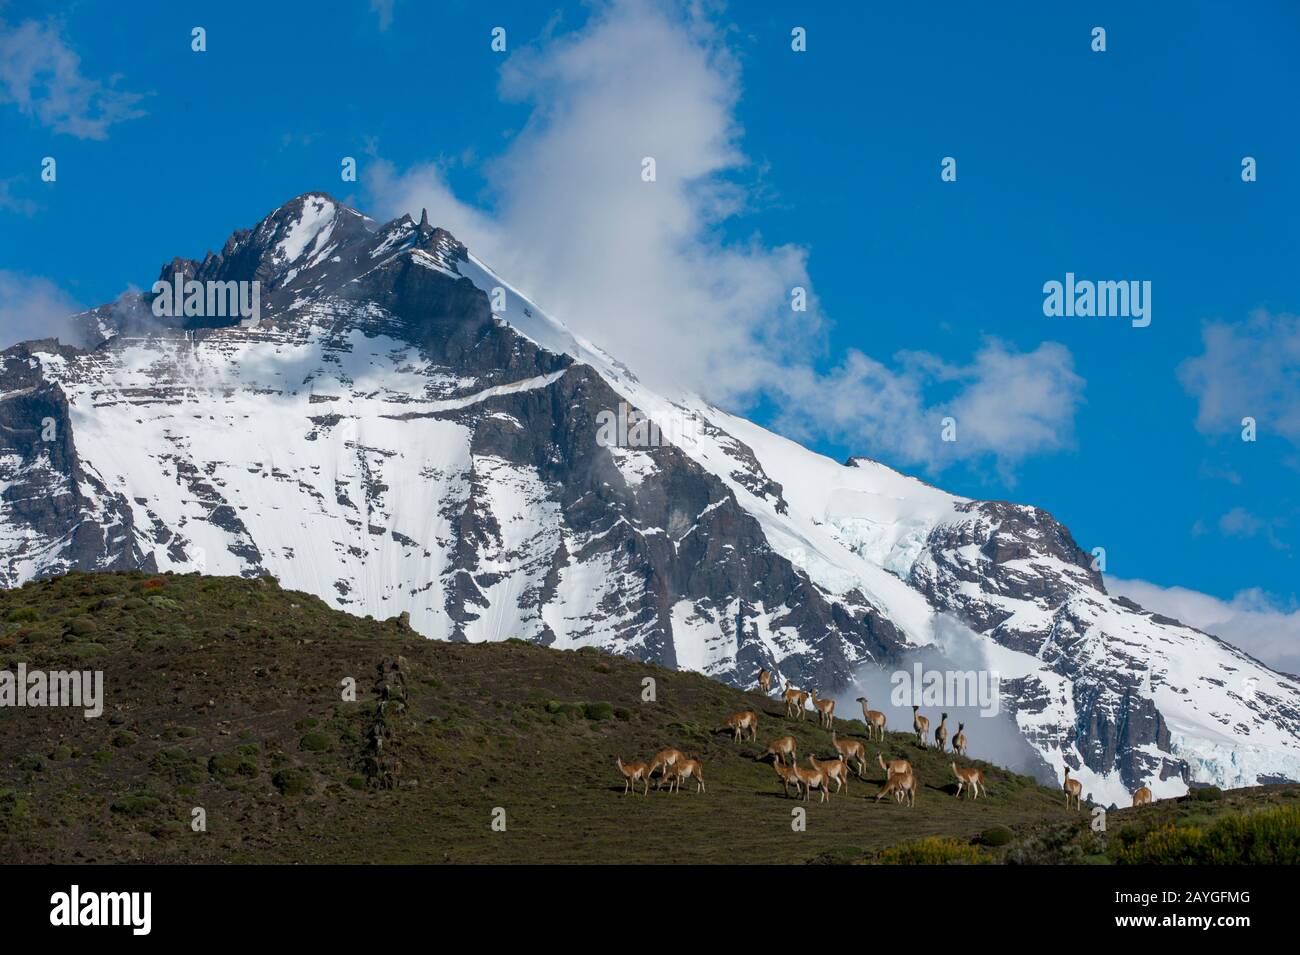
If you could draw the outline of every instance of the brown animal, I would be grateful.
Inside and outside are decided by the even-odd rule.
[[[848,767],[843,758],[838,758],[824,762],[819,762],[811,753],[808,758],[812,768],[825,774],[828,780],[836,783],[836,794],[847,787]]]
[[[875,798],[877,802],[884,796],[888,794],[901,794],[907,797],[909,807],[914,806],[916,782],[914,773],[909,771],[905,773],[891,773],[885,784]]]
[[[697,793],[706,791],[705,784],[702,777],[702,764],[697,760],[689,758],[683,758],[675,762],[672,767],[669,785],[669,791],[680,791],[680,786],[683,781],[694,778],[697,784]]]
[[[885,772],[887,781],[889,776],[895,773],[907,773],[912,771],[912,767],[909,761],[905,759],[891,759],[887,764],[882,755],[878,753],[878,761],[881,767]]]
[[[859,741],[851,739],[841,741],[837,739],[836,733],[832,728],[831,740],[839,755],[846,763],[851,765],[851,761],[856,760],[858,764],[857,774],[863,779],[865,772],[865,746]]]
[[[725,722],[725,726],[733,731],[733,739],[740,742],[744,737],[745,732],[749,731],[751,740],[756,738],[758,719],[757,713],[753,711],[744,711],[729,716]]]
[[[811,790],[816,789],[820,791],[820,802],[824,802],[829,798],[828,785],[828,776],[820,770],[803,770],[796,765],[793,769],[804,788],[804,801],[808,802]]]
[[[958,780],[957,797],[960,798],[963,787],[968,787],[972,794],[972,799],[978,799],[980,789],[984,787],[984,781],[982,771],[974,767],[966,768],[960,768],[952,761],[952,768]]]
[[[833,715],[836,702],[832,699],[823,699],[818,697],[814,688],[811,694],[811,702],[818,715],[819,723],[822,727],[830,729],[833,725]]]
[[[685,755],[680,750],[673,748],[665,748],[655,755],[651,762],[647,777],[652,777],[656,770],[662,769],[662,775],[656,782],[657,791],[663,782],[668,778],[671,768],[677,761],[685,759]]]
[[[956,753],[966,756],[967,738],[964,732],[964,723],[959,723],[959,728],[957,733],[953,739],[953,748]]]
[[[789,798],[789,786],[793,783],[796,791],[795,796],[799,798],[801,782],[797,766],[794,765],[787,767],[782,761],[778,760],[773,763],[777,774],[783,782],[783,787],[787,798]]]
[[[1070,770],[1068,766],[1065,768],[1064,787],[1066,795],[1066,808],[1069,809],[1071,798],[1073,798],[1076,810],[1081,810],[1080,801],[1082,788],[1082,784],[1079,780],[1070,778]]]
[[[648,793],[649,784],[648,773],[648,764],[644,762],[635,762],[628,764],[624,764],[619,756],[616,760],[616,765],[625,778],[625,787],[624,794],[631,792],[636,782],[641,780],[644,784],[643,795]]]
[[[1152,801],[1152,791],[1147,787],[1142,785],[1134,794],[1132,803],[1133,807],[1150,804]]]
[[[765,669],[760,669],[759,682],[760,690],[766,695],[770,694],[772,683],[772,676],[771,672]]]
[[[797,762],[797,746],[795,738],[787,735],[773,740],[765,752],[758,757],[760,761],[770,755],[774,756],[776,761],[783,764],[785,756],[789,755],[791,764]]]
[[[930,722],[928,718],[919,714],[919,706],[913,706],[914,716],[914,729],[917,734],[921,747],[925,749],[928,745],[928,735]]]
[[[886,718],[883,712],[868,709],[868,698],[860,697],[856,700],[861,704],[865,721],[868,725],[869,739],[878,738],[883,741],[886,725]]]
[[[784,685],[783,699],[786,705],[786,717],[796,716],[802,720],[805,712],[805,706],[809,693],[792,688],[788,681]]]
[[[948,715],[945,711],[942,715],[940,724],[936,727],[935,734],[936,745],[942,753],[946,751],[948,732],[946,725],[946,720]]]

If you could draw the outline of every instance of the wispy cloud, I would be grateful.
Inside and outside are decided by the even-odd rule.
[[[36,201],[14,194],[13,183],[17,181],[17,177],[6,179],[0,179],[0,210],[14,212],[27,217],[34,215],[38,207]]]
[[[392,24],[396,4],[396,0],[370,0],[370,10],[378,16],[378,25],[381,32],[386,31]]]
[[[1254,417],[1261,437],[1273,432],[1300,447],[1300,317],[1257,310],[1247,321],[1206,323],[1202,330],[1203,353],[1183,362],[1178,372],[1181,383],[1198,401],[1196,428],[1206,434],[1240,434],[1243,417]]]
[[[69,318],[82,308],[74,299],[54,283],[47,279],[0,269],[0,349],[24,341],[56,337],[69,344],[78,344],[81,338]]]
[[[103,140],[112,124],[146,115],[138,106],[142,95],[116,89],[116,75],[102,81],[82,75],[80,57],[63,38],[57,23],[28,20],[13,26],[0,19],[0,104],[14,104],[24,113],[54,131],[85,139]]]
[[[362,175],[376,214],[419,214],[420,207],[570,326],[626,361],[644,378],[662,387],[682,386],[739,409],[759,399],[774,399],[784,410],[780,426],[791,433],[834,436],[862,452],[938,467],[957,458],[992,456],[1008,468],[1027,455],[1068,447],[1083,385],[1064,346],[1048,343],[1023,353],[1002,342],[989,342],[967,362],[954,364],[921,352],[897,356],[889,364],[855,351],[827,373],[813,363],[826,352],[826,327],[807,267],[808,251],[796,245],[771,243],[757,233],[729,239],[764,192],[743,149],[735,108],[741,93],[739,65],[695,4],[679,8],[631,0],[597,7],[583,29],[517,52],[502,66],[501,95],[531,105],[530,119],[501,155],[488,165],[489,202],[466,202],[448,186],[448,164],[433,161],[401,169],[379,158]],[[958,419],[957,442],[940,442],[940,419],[950,414]],[[808,289],[807,311],[791,309],[791,291]],[[656,181],[642,181],[642,161],[654,158]]]
[[[1288,602],[1253,588],[1238,592],[1231,600],[1224,600],[1190,589],[1179,587],[1164,587],[1141,580],[1125,580],[1107,577],[1106,584],[1110,592],[1128,597],[1145,607],[1217,636],[1238,647],[1277,670],[1300,675],[1300,610],[1293,598]]]

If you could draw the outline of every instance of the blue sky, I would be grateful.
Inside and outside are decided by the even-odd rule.
[[[686,375],[685,383],[837,457],[866,454],[962,494],[1033,502],[1052,511],[1149,603],[1205,625],[1224,615],[1294,643],[1300,515],[1300,333],[1295,251],[1300,246],[1299,9],[1294,3],[1010,4],[818,4],[815,12],[754,0],[688,11],[661,4],[448,3],[211,5],[88,2],[0,4],[0,317],[5,345],[28,316],[109,301],[130,285],[146,286],[172,255],[197,256],[298,193],[323,189],[380,218],[420,203],[554,311],[613,352]],[[1043,284],[1070,271],[1082,278],[1152,282],[1152,322],[1043,316]],[[783,296],[794,283],[811,289],[813,310],[793,316]],[[643,155],[658,157],[656,192],[635,176]],[[937,444],[941,417],[957,417],[958,442]],[[340,157],[357,157],[361,181],[340,182]],[[1240,418],[1258,419],[1258,441],[1240,441]],[[940,181],[942,157],[957,159],[957,182]],[[207,52],[191,51],[192,27],[207,29]],[[57,182],[40,181],[44,156],[57,159]],[[1258,160],[1258,181],[1241,181],[1244,156]],[[792,27],[807,29],[807,52],[791,50]],[[506,28],[507,52],[490,50],[493,27]],[[1093,27],[1106,28],[1106,52],[1090,49]]]

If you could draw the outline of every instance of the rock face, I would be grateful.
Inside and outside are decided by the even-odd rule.
[[[160,270],[161,281],[259,282],[258,321],[204,314],[155,319],[149,293],[79,315],[93,350],[37,341],[0,355],[0,583],[9,586],[70,569],[145,568],[278,578],[352,612],[402,620],[429,637],[466,641],[521,638],[566,649],[591,645],[753,686],[760,668],[827,692],[848,691],[862,667],[894,665],[937,641],[937,621],[959,620],[1003,679],[1004,705],[1043,763],[1059,773],[1068,763],[1099,799],[1116,799],[1143,782],[1167,796],[1191,779],[1241,785],[1267,774],[1300,779],[1300,687],[1228,646],[1106,593],[1101,577],[1064,527],[1036,507],[960,499],[862,458],[838,465],[689,395],[666,397],[645,387],[623,364],[567,331],[425,217],[379,224],[319,193],[293,200],[200,261],[177,258]]]

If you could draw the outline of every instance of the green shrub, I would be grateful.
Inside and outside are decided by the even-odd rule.
[[[1274,865],[1300,865],[1300,807],[1286,806],[1252,813],[1227,816],[1208,826],[1163,827],[1122,848],[1118,860],[1124,864]]]
[[[286,768],[277,772],[272,778],[272,782],[282,795],[291,796],[308,794],[312,791],[311,778],[308,774],[300,770],[292,768]]]
[[[999,825],[986,830],[980,834],[979,840],[982,845],[990,847],[998,847],[1006,845],[1013,841],[1014,835],[1008,827]]]
[[[300,748],[307,751],[314,752],[324,752],[333,749],[333,741],[328,735],[322,732],[311,732],[304,735],[300,741]]]
[[[12,622],[36,622],[40,617],[39,611],[33,607],[17,607],[8,612],[7,619]]]
[[[161,800],[154,796],[147,793],[137,793],[119,798],[109,806],[112,811],[132,816],[141,816],[154,811],[161,806]]]
[[[83,637],[95,634],[99,629],[94,620],[84,616],[78,616],[70,621],[67,628],[70,633]]]
[[[249,777],[255,777],[260,771],[256,760],[235,752],[231,752],[212,756],[208,763],[208,772],[215,776],[226,777],[237,775]]]
[[[1222,790],[1216,786],[1205,786],[1192,789],[1190,793],[1193,798],[1198,801],[1221,801],[1224,797]]]
[[[111,742],[113,746],[119,748],[123,748],[131,746],[136,743],[138,738],[135,733],[127,730],[121,730],[113,735]]]
[[[956,839],[945,837],[928,837],[917,841],[904,843],[881,851],[877,857],[877,863],[888,865],[930,865],[953,864],[978,864],[981,860],[979,849],[975,846],[960,842]]]
[[[596,702],[589,702],[584,705],[584,712],[587,719],[595,721],[601,721],[613,718],[614,714],[614,707],[610,702],[598,701]]]
[[[352,775],[347,778],[346,783],[349,787],[355,790],[365,790],[366,782],[363,776],[357,775]]]

